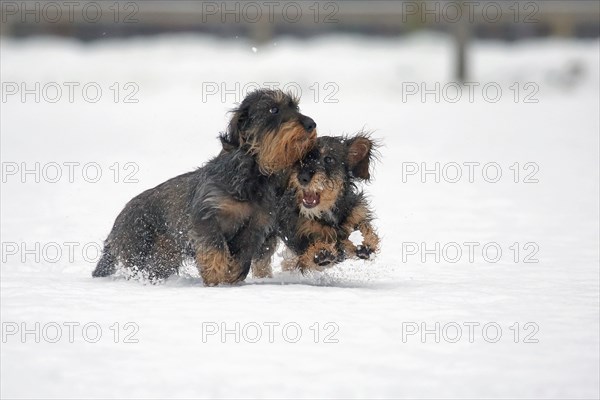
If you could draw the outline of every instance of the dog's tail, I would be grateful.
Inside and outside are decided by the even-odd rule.
[[[104,246],[103,253],[95,269],[92,273],[92,277],[105,277],[114,274],[116,270],[116,259],[111,253],[108,246]]]

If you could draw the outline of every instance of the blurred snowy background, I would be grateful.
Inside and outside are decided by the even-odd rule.
[[[218,397],[537,398],[599,398],[599,77],[598,2],[470,2],[412,2],[2,2],[0,148],[2,167],[1,214],[1,398],[214,398]],[[236,287],[205,288],[191,265],[160,286],[116,279],[91,279],[99,247],[126,201],[142,191],[198,166],[220,152],[216,135],[227,126],[227,113],[252,87],[275,86],[301,94],[301,112],[317,120],[319,135],[349,134],[365,127],[384,143],[373,183],[365,186],[379,220],[375,223],[383,239],[381,253],[374,262],[348,261],[323,273],[304,276],[280,271],[281,252],[274,258],[274,279],[252,279]]]

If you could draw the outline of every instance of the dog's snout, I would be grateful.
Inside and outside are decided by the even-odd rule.
[[[309,184],[312,177],[312,175],[311,171],[307,170],[303,170],[299,173],[298,178],[299,182],[303,185],[307,185]]]
[[[305,130],[310,133],[311,132],[317,127],[316,123],[312,118],[305,116],[304,115],[301,119],[301,123]]]

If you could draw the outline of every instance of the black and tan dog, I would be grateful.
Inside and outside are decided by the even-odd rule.
[[[224,151],[197,170],[175,177],[133,198],[119,215],[105,243],[102,257],[93,273],[95,277],[112,275],[119,264],[144,274],[153,280],[167,277],[177,271],[185,256],[193,256],[205,284],[233,283],[246,279],[252,260],[259,265],[270,259],[276,244],[276,220],[274,210],[285,190],[290,168],[314,146],[316,138],[316,122],[299,112],[298,101],[289,95],[277,90],[258,90],[248,95],[234,112],[226,132],[220,136]]]
[[[376,143],[366,134],[360,133],[352,137],[321,137],[317,139],[317,145],[299,162],[295,165],[290,177],[288,187],[278,208],[278,235],[295,256],[284,260],[284,269],[298,269],[303,272],[310,270],[320,270],[348,257],[366,259],[379,250],[379,238],[371,223],[373,216],[366,197],[355,185],[358,180],[366,181],[370,179],[370,168],[376,153]],[[253,265],[253,275],[259,277],[270,276],[270,268],[262,264]],[[357,229],[362,236],[362,244],[356,245],[350,240],[350,235]]]

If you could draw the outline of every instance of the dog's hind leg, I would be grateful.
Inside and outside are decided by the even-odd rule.
[[[277,246],[277,237],[273,234],[267,238],[261,249],[257,259],[252,261],[252,274],[254,278],[272,278],[272,268],[271,264],[272,258]]]
[[[92,273],[92,277],[105,277],[114,274],[116,270],[116,263],[117,261],[115,257],[111,254],[109,246],[105,246],[102,255],[93,272]]]
[[[144,207],[130,202],[118,216],[112,229],[106,240],[102,256],[96,268],[92,274],[95,277],[107,276],[115,273],[117,265],[122,265],[134,272],[145,270],[147,267],[147,262],[151,256],[156,236],[155,229],[155,223],[148,218],[153,214],[147,211]]]
[[[173,274],[178,272],[180,266],[183,260],[183,253],[179,248],[173,239],[164,234],[161,234],[156,237],[154,241],[151,254],[148,258],[147,265],[148,270],[151,279],[165,279]]]

